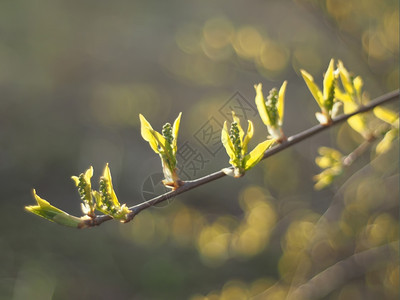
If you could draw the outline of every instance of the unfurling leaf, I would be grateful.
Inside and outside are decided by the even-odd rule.
[[[377,117],[388,124],[392,127],[385,133],[383,139],[377,144],[376,149],[376,154],[381,154],[387,152],[391,147],[393,142],[399,135],[399,118],[398,114],[389,109],[382,107],[375,107],[373,111],[376,117]]]
[[[71,179],[73,179],[78,189],[81,199],[83,203],[81,204],[83,213],[93,218],[95,217],[95,213],[94,213],[96,206],[96,204],[92,196],[91,182],[91,178],[93,175],[93,167],[91,166],[83,175],[83,173],[78,176],[72,176]]]
[[[99,192],[93,190],[93,194],[95,198],[97,203],[96,208],[97,210],[114,218],[123,221],[127,220],[127,215],[131,212],[125,204],[121,205],[119,202],[115,192],[113,188],[111,174],[110,170],[107,164],[104,170],[103,175],[100,179],[100,183]]]
[[[245,136],[244,131],[241,126],[239,118],[232,112],[233,121],[228,132],[227,121],[225,121],[221,134],[221,140],[230,159],[230,163],[234,169],[228,168],[221,170],[226,174],[235,177],[240,177],[244,175],[246,171],[255,166],[262,158],[264,153],[275,141],[274,139],[268,140],[259,144],[255,149],[248,154],[247,153],[248,144],[254,134],[253,123],[248,120],[248,128]]]
[[[225,120],[223,127],[223,129],[221,135],[221,141],[226,150],[227,153],[230,158],[230,161],[228,161],[232,164],[235,159],[236,155],[235,150],[233,146],[232,140],[230,139],[230,135],[228,130],[227,127],[227,123]]]
[[[161,150],[165,148],[165,141],[164,137],[154,130],[150,124],[145,118],[143,115],[139,114],[139,116],[141,124],[141,134],[144,140],[148,141],[151,147],[155,152],[159,154]]]
[[[376,152],[378,155],[386,152],[390,149],[391,149],[393,141],[399,136],[399,131],[397,128],[393,128],[387,132],[386,133],[381,141],[377,144],[376,148]]]
[[[313,178],[316,182],[314,186],[315,191],[316,190],[320,190],[325,188],[332,184],[333,181],[342,173],[342,169],[333,167],[334,168],[329,168],[323,171],[319,174],[314,176]]]
[[[338,86],[335,91],[335,97],[339,100],[343,102],[344,112],[345,114],[349,114],[353,112],[359,108],[362,103],[362,95],[361,91],[363,82],[360,76],[354,78],[347,70],[339,59],[338,64],[338,70],[340,78],[344,91],[342,91]],[[371,139],[372,134],[370,129],[368,126],[367,113],[356,115],[348,119],[347,122],[350,126],[353,129],[361,135],[367,140]]]
[[[331,59],[327,70],[324,77],[323,84],[323,88],[324,106],[329,112],[331,111],[333,106],[335,94],[335,86],[336,78],[334,72],[334,61],[335,60]]]
[[[319,88],[318,87],[314,82],[314,77],[304,70],[301,70],[301,73],[311,93],[319,106],[322,108],[324,107],[324,102],[323,95]]]
[[[389,109],[382,107],[376,106],[373,111],[376,117],[393,126],[394,127],[399,128],[399,115]]]
[[[255,166],[262,158],[266,150],[270,148],[276,140],[266,140],[266,141],[259,143],[245,158],[245,170],[248,170]]]
[[[264,124],[266,125],[271,136],[279,142],[286,140],[281,127],[283,123],[284,109],[284,101],[287,81],[285,81],[280,88],[279,93],[276,89],[272,89],[266,101],[265,101],[262,90],[262,84],[255,85],[256,95],[255,100],[258,111],[261,118]]]
[[[173,147],[173,153],[176,154],[177,150],[177,141],[179,132],[180,122],[182,114],[183,113],[179,113],[179,114],[175,121],[174,120],[173,129],[173,133],[172,131],[173,137],[173,143],[172,141]]]
[[[313,180],[317,182],[314,186],[315,189],[318,190],[322,189],[328,186],[332,183],[334,179],[342,174],[343,166],[343,155],[338,151],[334,149],[326,147],[319,147],[318,151],[320,155],[315,160],[316,164],[323,170],[320,174],[314,176]]]
[[[317,103],[320,107],[322,113],[316,113],[316,117],[320,124],[325,125],[330,125],[332,121],[332,114],[333,106],[335,101],[336,79],[337,75],[334,69],[334,61],[332,58],[324,77],[323,84],[323,90],[322,92],[316,84],[315,85],[314,78],[307,72],[301,69],[301,73],[310,91]]]
[[[338,60],[338,69],[342,85],[344,89],[344,93],[338,89],[336,97],[341,100],[345,102],[349,102],[350,101],[358,105],[357,106],[361,104],[361,91],[363,84],[363,82],[360,76],[354,77],[350,75],[350,74],[344,66],[342,61]]]
[[[370,135],[371,135],[370,130],[367,125],[367,121],[366,116],[365,114],[359,114],[353,116],[347,120],[347,122],[350,126],[350,127],[361,135],[366,139],[368,139]],[[352,102],[344,102],[344,113],[348,114],[354,112],[358,107],[358,106],[355,102],[351,101]]]
[[[33,195],[38,205],[32,206],[25,206],[26,210],[50,221],[62,225],[70,227],[79,228],[80,224],[84,221],[84,218],[79,218],[71,215],[53,206],[47,201],[43,199],[37,195],[35,190],[33,190]]]
[[[141,134],[144,140],[148,141],[151,147],[161,158],[164,176],[165,178],[163,182],[165,186],[175,189],[182,185],[184,183],[178,177],[176,168],[177,162],[176,158],[177,148],[177,141],[181,117],[182,113],[180,113],[171,127],[171,123],[166,123],[163,127],[161,134],[153,129],[149,122],[145,118],[143,115],[139,114],[141,125]]]

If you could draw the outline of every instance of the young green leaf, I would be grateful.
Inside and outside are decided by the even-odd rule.
[[[286,91],[287,81],[284,81],[279,91],[278,97],[278,101],[277,106],[279,117],[279,124],[281,127],[283,123],[284,113],[284,109],[285,95]]]
[[[335,97],[339,100],[343,102],[343,109],[345,114],[351,113],[358,109],[361,104],[361,89],[363,84],[362,80],[360,76],[354,78],[343,65],[342,61],[338,60],[338,71],[340,78],[344,91],[342,91],[338,86],[335,90]],[[358,114],[348,119],[347,122],[350,126],[353,129],[361,135],[366,139],[370,139],[372,134],[370,129],[368,126],[368,118],[367,114]]]
[[[344,93],[337,88],[337,95],[334,96],[343,101],[351,101],[359,105],[361,104],[361,91],[363,84],[363,82],[360,76],[353,78],[340,60],[338,62],[338,69],[342,85],[344,89]]]
[[[398,114],[388,109],[383,107],[378,106],[376,107],[375,107],[373,111],[376,117],[377,117],[387,123],[393,125],[393,126],[398,128],[399,127],[398,124],[399,118]]]
[[[320,190],[328,186],[332,183],[334,179],[342,174],[343,166],[343,155],[338,151],[332,148],[324,147],[319,147],[318,151],[320,155],[315,160],[316,164],[323,170],[320,174],[313,176],[316,183],[313,187],[317,190]]]
[[[177,151],[177,142],[179,130],[181,117],[182,116],[182,112],[180,112],[178,116],[174,122],[173,127],[173,138],[174,136],[173,143],[173,147],[174,155]]]
[[[250,169],[260,161],[264,153],[276,140],[268,140],[260,144],[252,151],[248,155],[247,152],[248,144],[254,133],[254,127],[252,122],[248,120],[248,128],[246,134],[241,126],[239,118],[232,112],[233,121],[228,132],[227,123],[225,120],[221,135],[221,140],[230,159],[229,163],[233,166],[233,169],[229,168],[223,169],[223,172],[228,175],[235,177],[240,177],[244,175],[246,171]]]
[[[247,153],[248,144],[249,142],[252,138],[254,134],[254,127],[252,122],[250,121],[248,121],[248,127],[247,132],[243,140],[243,152],[246,153]]]
[[[353,84],[356,91],[356,96],[357,94],[358,99],[361,99],[361,92],[363,84],[363,81],[361,77],[359,76],[358,75],[355,79],[354,77]]]
[[[327,70],[324,77],[323,83],[323,87],[324,107],[329,111],[331,111],[333,106],[335,89],[335,81],[336,79],[334,75],[334,61],[335,60],[331,59]]]
[[[165,179],[163,181],[164,185],[173,189],[176,189],[184,183],[178,177],[176,168],[177,162],[176,158],[177,148],[177,141],[181,117],[182,113],[180,113],[171,127],[171,123],[166,123],[163,127],[161,134],[153,129],[149,122],[145,118],[143,115],[139,114],[141,125],[141,133],[143,138],[148,141],[152,149],[160,156]]]
[[[346,68],[344,66],[341,60],[339,60],[338,63],[338,68],[341,81],[342,85],[344,88],[346,94],[350,96],[354,95],[354,85],[353,80]]]
[[[393,128],[387,132],[386,133],[383,138],[377,145],[375,150],[378,155],[385,153],[391,149],[392,147],[393,142],[397,139],[399,135],[399,131],[397,128]]]
[[[93,190],[93,194],[97,202],[96,209],[103,213],[108,215],[114,218],[122,221],[126,221],[127,215],[131,212],[124,203],[121,207],[115,192],[113,188],[111,174],[108,164],[107,163],[104,170],[103,175],[100,179],[100,187],[99,192]]]
[[[259,114],[264,124],[266,125],[271,136],[279,142],[282,142],[286,140],[281,127],[283,123],[284,109],[284,98],[286,89],[287,81],[285,81],[282,85],[278,93],[275,88],[270,91],[269,95],[265,101],[262,90],[262,84],[255,85],[256,94],[255,101]]]
[[[310,91],[314,98],[317,102],[320,107],[323,108],[324,106],[324,102],[323,95],[319,88],[318,87],[314,82],[314,77],[304,70],[300,70],[301,73]]]
[[[159,153],[160,153],[160,149],[165,143],[164,138],[157,135],[156,132],[145,118],[143,115],[139,114],[139,116],[141,124],[141,134],[144,140],[146,140],[150,145],[154,152]]]
[[[71,215],[53,206],[47,201],[43,199],[37,195],[35,190],[33,190],[33,195],[38,205],[32,206],[25,206],[25,209],[30,212],[46,219],[52,222],[58,223],[58,224],[70,227],[78,228],[84,219],[85,218],[79,218]]]
[[[93,218],[95,217],[95,213],[94,213],[96,205],[96,204],[93,199],[92,195],[91,182],[91,178],[93,175],[93,167],[91,166],[83,175],[83,173],[78,176],[72,176],[71,179],[73,179],[78,189],[81,199],[83,203],[81,204],[83,213]]]
[[[225,120],[223,127],[223,129],[221,135],[221,141],[226,150],[227,153],[230,158],[230,163],[232,164],[235,158],[235,150],[233,146],[232,141],[230,138],[230,136],[227,127],[227,123]]]
[[[392,143],[398,138],[399,134],[399,118],[398,114],[389,109],[382,107],[376,106],[373,111],[376,117],[387,123],[391,125],[391,129],[387,131],[384,135],[383,139],[377,144],[376,149],[376,154],[381,154],[386,152],[392,147]]]
[[[353,116],[347,120],[347,122],[350,126],[350,127],[361,135],[366,139],[371,135],[370,130],[367,124],[368,124],[367,119],[365,114],[359,114]],[[348,102],[344,103],[344,113],[347,114],[354,112],[358,107],[358,106],[355,102],[351,101],[352,102]]]
[[[317,102],[321,109],[321,113],[317,112],[316,115],[317,120],[323,125],[330,125],[332,121],[332,112],[335,100],[336,80],[337,75],[334,69],[334,61],[335,60],[331,59],[327,70],[324,77],[323,84],[323,90],[322,92],[314,82],[313,77],[307,72],[301,69],[301,73],[311,93]]]
[[[246,171],[254,167],[262,158],[266,150],[270,148],[276,140],[267,140],[259,144],[246,156],[245,161],[245,169]]]
[[[266,126],[270,126],[270,122],[267,111],[263,94],[262,89],[262,85],[260,82],[259,84],[254,86],[256,93],[255,101],[257,108],[259,114],[263,122]]]

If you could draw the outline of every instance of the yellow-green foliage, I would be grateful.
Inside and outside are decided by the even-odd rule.
[[[101,212],[114,218],[122,221],[126,220],[127,216],[130,212],[125,203],[121,206],[118,200],[115,192],[113,188],[111,174],[110,170],[107,164],[104,170],[103,175],[100,179],[100,184],[99,191],[93,191],[93,194],[96,200],[97,206],[96,204],[96,209]]]
[[[255,166],[262,158],[266,150],[272,146],[275,141],[274,139],[267,140],[259,144],[249,153],[247,153],[248,144],[254,134],[253,123],[248,120],[248,127],[246,135],[241,127],[240,120],[233,111],[232,113],[233,122],[228,132],[227,123],[225,120],[221,135],[221,140],[230,159],[229,163],[232,165],[233,169],[224,169],[224,172],[228,175],[235,177],[240,177],[244,175],[246,171]]]
[[[256,94],[255,101],[259,114],[263,122],[267,127],[269,132],[274,139],[278,140],[284,139],[284,135],[281,127],[283,123],[284,112],[285,90],[286,92],[287,81],[284,81],[278,93],[276,89],[272,89],[266,101],[264,98],[262,90],[262,84],[255,85]]]
[[[55,223],[66,226],[78,228],[80,224],[83,220],[74,216],[72,216],[65,212],[53,206],[47,201],[43,199],[37,195],[35,190],[33,190],[33,194],[37,204],[36,206],[27,206],[24,208],[28,211]]]
[[[323,84],[323,90],[322,92],[316,84],[315,85],[314,78],[306,71],[301,69],[301,73],[311,93],[319,106],[321,110],[321,113],[317,112],[316,117],[319,122],[324,125],[329,125],[331,122],[334,105],[335,96],[336,76],[337,76],[334,71],[334,61],[335,60],[331,59],[327,70],[324,77]]]
[[[178,188],[182,184],[177,174],[176,166],[177,164],[176,156],[177,150],[177,140],[178,136],[181,117],[182,113],[180,113],[172,126],[167,122],[163,127],[162,134],[154,130],[150,124],[143,115],[139,114],[141,125],[141,134],[144,140],[148,141],[151,147],[155,153],[159,154],[162,162],[163,171],[165,179],[163,182],[166,186],[174,189]]]

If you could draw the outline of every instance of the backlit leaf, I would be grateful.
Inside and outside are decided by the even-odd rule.
[[[48,220],[65,226],[77,228],[82,223],[83,219],[73,216],[53,206],[47,201],[43,199],[37,195],[35,190],[33,190],[33,194],[36,201],[38,205],[34,206],[26,206],[25,209],[30,212],[35,214]]]
[[[173,138],[174,136],[173,144],[173,148],[175,154],[177,150],[177,142],[179,130],[181,117],[182,116],[182,112],[180,112],[178,116],[174,122],[173,127]]]
[[[387,123],[392,124],[399,118],[398,114],[386,108],[380,106],[376,106],[373,111],[375,115],[375,116],[384,121]]]
[[[235,154],[234,147],[231,140],[229,136],[229,133],[227,127],[227,123],[225,120],[221,134],[221,141],[226,150],[226,151],[228,155],[232,161],[235,159]]]
[[[324,107],[323,102],[323,97],[322,93],[318,87],[314,82],[313,76],[304,70],[301,70],[301,73],[311,93],[318,104],[321,108]]]
[[[331,59],[327,70],[324,77],[323,84],[323,97],[326,102],[330,96],[330,92],[332,88],[332,85],[334,85],[335,78],[334,73],[334,59]]]
[[[240,120],[236,115],[234,111],[232,111],[232,115],[233,121],[237,123],[239,131],[240,140],[243,140],[244,132],[244,131],[241,125]]]
[[[279,91],[277,107],[279,116],[279,124],[281,127],[283,123],[284,111],[285,92],[286,92],[287,81],[284,81]]]
[[[354,93],[353,84],[352,79],[346,68],[344,66],[342,62],[342,61],[339,60],[338,63],[339,75],[343,86],[347,95],[353,95]]]
[[[243,146],[242,144],[243,149],[243,153],[246,154],[247,152],[247,147],[249,142],[253,136],[254,132],[254,128],[253,124],[249,119],[248,123],[248,127],[246,135],[243,141]]]
[[[256,102],[257,109],[260,116],[264,124],[268,126],[269,125],[270,125],[269,117],[268,116],[264,98],[262,90],[262,85],[260,82],[259,84],[254,86],[256,91],[255,104]]]
[[[399,133],[397,129],[392,129],[387,132],[382,140],[377,144],[376,148],[376,152],[377,154],[381,154],[387,152],[392,146],[393,141],[398,137]]]
[[[270,139],[272,140],[267,140],[259,144],[246,156],[245,165],[245,169],[246,171],[250,169],[256,165],[262,158],[266,150],[272,146],[275,141],[274,139]]]
[[[141,134],[144,140],[146,140],[150,145],[154,152],[159,153],[158,144],[157,140],[155,136],[154,130],[150,124],[145,118],[143,115],[139,114],[139,116],[141,124]]]

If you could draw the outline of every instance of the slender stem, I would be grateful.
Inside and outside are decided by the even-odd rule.
[[[371,144],[378,138],[374,136],[371,136],[369,139],[365,140],[354,150],[349,154],[343,158],[343,166],[348,167],[368,149]]]
[[[377,98],[365,105],[360,107],[355,111],[353,113],[341,115],[333,119],[331,125],[317,125],[288,138],[286,141],[270,149],[265,152],[262,159],[265,159],[278,153],[312,136],[333,126],[344,122],[355,115],[369,111],[378,106],[393,100],[399,99],[399,89],[381,96]],[[216,172],[194,180],[184,182],[184,184],[176,190],[165,193],[147,201],[141,203],[129,208],[132,212],[127,217],[127,222],[133,219],[141,211],[178,195],[225,176],[227,175],[221,171]],[[99,225],[104,222],[113,219],[107,215],[99,215],[92,219],[83,221],[80,227],[81,228],[91,227]]]

